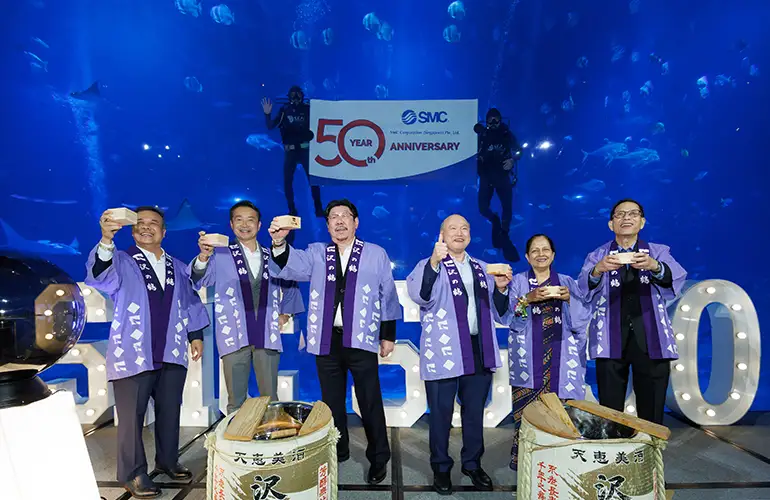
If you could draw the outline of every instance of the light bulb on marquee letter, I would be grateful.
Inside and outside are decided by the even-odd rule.
[[[416,372],[410,369],[412,366],[419,365],[419,352],[412,342],[408,340],[397,340],[392,354],[386,358],[377,355],[380,365],[399,365],[404,369],[406,394],[412,394],[412,398],[406,398],[402,405],[384,404],[386,423],[387,427],[410,427],[425,414],[427,407],[427,398],[424,383],[420,378],[419,370]],[[354,386],[351,386],[351,392],[352,404],[354,412],[361,417],[361,414]]]
[[[742,418],[750,408],[757,391],[761,356],[761,343],[758,319],[754,305],[744,290],[734,283],[723,280],[706,280],[699,282],[687,282],[679,301],[671,305],[673,330],[684,334],[684,340],[678,342],[679,359],[671,373],[671,382],[666,402],[669,408],[699,425],[730,425]],[[705,308],[709,314],[712,330],[713,354],[710,381],[705,395],[699,389],[697,351],[699,322]],[[719,307],[706,309],[711,303],[717,303]]]

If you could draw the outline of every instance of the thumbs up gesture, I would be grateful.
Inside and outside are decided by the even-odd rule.
[[[439,235],[438,241],[435,243],[433,252],[430,261],[431,265],[435,268],[448,254],[448,249],[447,245],[443,242],[443,235],[441,232]]]

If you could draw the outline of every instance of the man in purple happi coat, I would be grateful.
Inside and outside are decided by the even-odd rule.
[[[273,239],[273,259],[280,269],[276,277],[296,281],[310,281],[307,341],[308,351],[315,356],[323,400],[331,409],[335,424],[341,435],[337,448],[338,461],[343,462],[349,458],[349,443],[346,408],[346,385],[348,369],[352,375],[367,440],[366,456],[371,464],[366,481],[376,485],[386,477],[386,467],[391,455],[389,445],[379,377],[377,352],[384,358],[393,351],[396,335],[396,320],[403,318],[392,273],[391,261],[383,248],[357,239],[355,234],[359,224],[357,207],[348,200],[335,200],[328,204],[325,212],[332,243],[313,243],[303,252],[286,244],[287,231],[274,219],[269,230]]]
[[[118,431],[117,478],[135,498],[155,498],[162,492],[147,475],[147,464],[142,438],[143,423],[150,396],[154,401],[155,414],[156,468],[174,480],[190,480],[192,473],[178,462],[180,412],[188,360],[188,342],[194,361],[200,359],[203,351],[203,329],[209,325],[209,319],[201,300],[193,290],[185,264],[165,253],[161,246],[166,231],[163,213],[155,207],[140,207],[137,211],[138,220],[131,230],[135,244],[125,251],[116,250],[113,240],[116,233],[122,226],[113,219],[109,210],[103,213],[100,219],[102,239],[89,255],[85,283],[110,296],[114,304],[114,318],[110,329],[107,354],[107,376],[113,385],[116,409],[119,417]]]
[[[481,458],[484,452],[483,431],[483,415],[494,371],[502,365],[496,334],[495,321],[506,324],[510,321],[508,287],[512,277],[510,270],[506,276],[491,276],[486,273],[486,263],[468,256],[466,250],[471,240],[469,223],[461,215],[452,215],[443,220],[439,237],[430,258],[421,260],[407,278],[407,287],[410,298],[420,306],[422,330],[420,345],[420,359],[421,377],[425,384],[429,408],[429,442],[432,468],[434,472],[433,487],[439,494],[452,494],[451,472],[454,462],[448,453],[449,435],[456,397],[459,391],[463,431],[462,472],[470,478],[477,489],[489,491],[493,488],[491,479],[481,466]]]
[[[230,225],[236,238],[228,247],[214,248],[205,241],[203,231],[199,240],[200,253],[188,268],[196,290],[211,286],[215,289],[216,340],[222,364],[228,394],[227,413],[232,413],[241,407],[247,398],[249,377],[253,365],[260,394],[277,401],[278,367],[282,345],[280,328],[286,318],[282,316],[304,312],[304,306],[296,283],[269,277],[270,251],[257,243],[257,234],[261,226],[261,211],[251,202],[243,199],[230,208]]]
[[[615,234],[615,238],[587,255],[578,280],[578,285],[591,305],[592,317],[589,326],[589,351],[591,359],[596,359],[597,381],[600,404],[620,411],[624,409],[630,366],[633,371],[633,382],[638,417],[660,424],[663,420],[665,400],[670,374],[670,361],[678,358],[678,350],[666,306],[680,294],[687,273],[671,254],[668,246],[642,241],[638,236],[646,221],[643,207],[635,200],[625,199],[616,203],[611,212],[608,226]],[[630,264],[624,264],[618,255],[627,252],[634,253]]]

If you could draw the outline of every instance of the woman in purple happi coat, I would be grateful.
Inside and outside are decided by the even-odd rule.
[[[557,394],[560,399],[584,399],[586,329],[590,318],[590,313],[574,279],[551,270],[555,255],[555,248],[551,238],[543,234],[536,234],[527,241],[525,256],[532,269],[513,276],[510,293],[511,307],[515,312],[511,323],[508,342],[510,383],[513,387],[512,397],[515,429],[510,466],[513,470],[517,470],[519,429],[524,408],[537,399],[541,393],[552,392]],[[548,294],[552,289],[557,294]],[[551,289],[545,287],[559,287]]]

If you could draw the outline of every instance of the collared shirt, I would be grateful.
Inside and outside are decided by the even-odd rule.
[[[165,289],[166,279],[165,281],[166,271],[166,255],[165,250],[161,249],[162,253],[160,258],[156,258],[155,254],[137,246],[144,255],[154,271],[162,289]],[[109,247],[100,243],[97,249],[97,255],[100,260],[106,262],[113,258],[113,255],[115,247],[114,243]]]
[[[456,259],[452,258],[457,268],[459,273],[468,297],[467,316],[469,327],[471,335],[477,335],[479,331],[475,291],[475,287],[473,270],[470,263],[470,259],[466,251],[463,255],[462,260],[458,262]],[[433,268],[438,273],[440,268]]]
[[[239,245],[243,251],[243,254],[246,259],[252,278],[257,279],[257,276],[262,273],[262,256],[260,244],[257,244],[255,251],[251,251],[248,247],[239,242]],[[209,261],[205,262],[201,262],[197,256],[194,265],[194,269],[198,271],[203,271],[206,267]]]
[[[656,274],[652,274],[652,271],[650,271],[652,277],[659,280],[663,279],[665,272],[665,263],[658,261],[660,265],[660,272]],[[618,253],[633,253],[635,252],[634,248],[623,248],[618,245]],[[589,273],[589,279],[591,283],[595,284],[599,282],[602,278],[602,274],[598,277],[594,277],[593,274]],[[626,269],[630,268],[630,264],[625,264]]]

